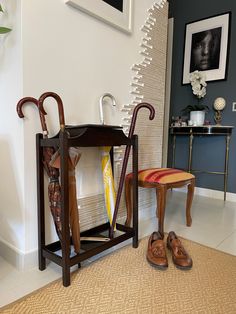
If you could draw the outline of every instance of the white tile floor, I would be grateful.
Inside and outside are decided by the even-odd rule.
[[[192,207],[192,216],[193,222],[191,228],[185,226],[185,193],[179,192],[170,192],[168,196],[167,206],[166,210],[165,227],[166,232],[173,230],[180,236],[234,255],[236,256],[236,203],[232,202],[214,199],[195,195]],[[0,258],[0,307],[5,305],[47,284],[61,276],[61,268],[53,263],[49,263],[45,271],[41,272],[37,268],[24,272],[20,272]],[[149,235],[152,231],[156,230],[156,219],[152,219],[143,222],[140,226],[140,233],[141,237]]]

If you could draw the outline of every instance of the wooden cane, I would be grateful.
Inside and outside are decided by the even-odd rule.
[[[43,132],[43,137],[46,138],[48,137],[48,131],[44,114],[39,109],[39,101],[36,99],[32,97],[24,97],[18,102],[16,107],[17,113],[20,118],[24,118],[25,117],[22,110],[23,105],[27,103],[32,103],[36,105],[38,109],[39,114],[42,128]],[[43,161],[44,168],[47,174],[50,179],[52,178],[57,179],[53,180],[55,185],[57,180],[57,190],[58,189],[60,189],[59,180],[58,181],[59,174],[59,170],[54,168],[49,165],[49,162],[51,158],[55,151],[54,148],[50,147],[44,147],[43,150],[43,158],[42,163]],[[53,217],[53,218],[57,234],[61,242],[62,239],[61,228],[60,210],[60,207],[55,207],[54,205],[52,210],[52,202],[49,196],[51,212]],[[49,185],[48,190],[48,194],[50,195],[51,194],[50,187]]]
[[[126,171],[131,147],[130,145],[127,145],[125,151],[124,158],[122,166],[121,174],[118,188],[115,206],[112,222],[112,224],[110,230],[110,237],[112,238],[114,233],[114,229],[117,217],[122,191],[125,178]],[[135,126],[138,112],[141,108],[146,108],[150,110],[149,120],[153,120],[155,116],[155,111],[154,107],[150,104],[145,102],[138,104],[134,109],[129,131],[128,138],[131,139],[134,133]]]
[[[55,99],[57,103],[59,115],[60,129],[60,130],[64,131],[65,127],[65,123],[64,112],[63,104],[62,100],[59,95],[53,92],[46,92],[42,94],[39,99],[39,108],[40,112],[44,114],[45,115],[47,114],[45,110],[44,109],[43,104],[45,99],[49,97],[51,97]]]
[[[25,103],[34,103],[37,107],[39,109],[39,103],[38,100],[32,97],[24,97],[18,102],[16,107],[17,113],[20,118],[24,118],[24,114],[23,113],[22,108]],[[43,132],[43,136],[47,138],[48,132],[45,119],[43,112],[39,111],[40,119]]]

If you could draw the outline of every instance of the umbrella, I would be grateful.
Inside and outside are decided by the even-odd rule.
[[[73,244],[75,253],[79,253],[80,247],[80,229],[78,207],[77,202],[76,187],[75,168],[79,160],[81,155],[77,147],[69,147],[69,158],[68,162],[69,170],[69,220]],[[39,105],[40,111],[46,114],[43,105],[45,99],[49,97],[53,97],[56,101],[58,106],[60,126],[60,130],[64,132],[65,126],[63,104],[61,98],[56,93],[50,92],[46,92],[40,96],[39,101]],[[50,161],[51,159],[50,165],[54,168],[60,169],[60,151],[58,150],[52,155]],[[57,199],[58,196],[61,201],[61,192],[59,196],[57,189],[54,191],[54,185],[48,188],[52,191],[51,198],[55,197]]]
[[[62,241],[62,230],[61,209],[60,205],[61,199],[61,191],[59,181],[59,170],[50,166],[49,163],[53,154],[55,153],[55,149],[52,147],[43,147],[43,159],[42,161],[46,172],[49,178],[48,195],[50,204],[50,208],[54,223],[56,231],[60,241]],[[22,108],[25,103],[34,103],[39,108],[39,104],[38,100],[32,97],[23,97],[17,104],[17,113],[20,118],[24,118],[24,115],[22,111]],[[40,119],[44,138],[48,138],[48,132],[45,120],[44,114],[39,110]]]
[[[114,213],[116,197],[114,185],[114,181],[110,157],[110,153],[111,147],[103,147],[101,148],[102,152],[102,168],[103,178],[104,192],[106,208],[108,217],[111,226],[112,222],[112,218]],[[104,99],[106,98],[110,98],[113,106],[116,106],[116,101],[114,97],[114,96],[109,93],[104,93],[100,98],[99,104],[100,110],[100,117],[102,125],[105,125],[104,120],[103,109]]]
[[[112,170],[110,156],[110,151],[111,147],[102,147],[102,169],[103,177],[105,201],[107,212],[108,218],[110,222],[110,226],[112,223],[112,218],[114,213],[116,197],[114,185],[114,182]]]
[[[79,254],[80,246],[80,232],[79,217],[77,200],[76,187],[75,168],[78,163],[81,156],[81,154],[78,149],[79,148],[74,147],[70,147],[69,150],[69,158],[68,163],[69,173],[68,171],[69,179],[69,217],[70,227],[72,235],[72,240],[74,247],[74,251]],[[60,155],[59,150],[54,153],[51,159],[50,165],[56,168],[60,169]]]

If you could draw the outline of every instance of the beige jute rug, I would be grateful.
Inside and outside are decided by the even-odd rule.
[[[48,313],[65,313],[94,314],[127,313],[134,314],[142,313],[146,314],[179,313],[212,313],[217,314],[236,313],[236,257],[198,244],[187,240],[182,239],[182,243],[193,259],[193,269],[186,271],[177,269],[172,262],[170,252],[168,254],[169,266],[167,270],[161,271],[149,265],[146,260],[146,253],[148,237],[140,241],[139,247],[135,249],[130,245],[99,259],[91,264],[80,269],[72,274],[71,286],[65,288],[62,284],[62,280],[58,280],[35,292],[1,309],[0,313]]]

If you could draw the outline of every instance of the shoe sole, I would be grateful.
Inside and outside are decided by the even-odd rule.
[[[174,263],[173,259],[172,258],[173,263],[176,267],[177,268],[181,270],[186,270],[187,271],[191,269],[192,268],[192,264],[191,266],[181,266]]]
[[[168,265],[164,266],[165,265],[159,265],[154,263],[149,260],[148,259],[147,257],[146,259],[147,261],[151,266],[156,268],[160,270],[166,270],[168,267]]]

